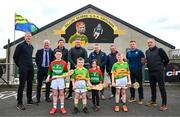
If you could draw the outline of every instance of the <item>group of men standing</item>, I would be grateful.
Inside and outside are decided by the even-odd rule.
[[[138,89],[139,97],[138,103],[143,105],[143,101],[144,95],[143,97],[142,74],[142,67],[145,63],[149,69],[149,78],[151,90],[151,99],[148,103],[149,106],[156,106],[156,83],[158,83],[161,94],[162,100],[162,105],[160,106],[160,110],[167,110],[166,102],[167,104],[167,99],[164,81],[163,72],[169,61],[168,57],[162,48],[156,47],[156,43],[154,39],[151,38],[147,41],[149,49],[146,52],[146,57],[141,50],[137,49],[135,41],[130,41],[130,50],[126,52],[126,57],[128,61],[130,70],[131,78],[131,83],[137,82],[141,85]],[[33,47],[30,42],[32,37],[31,33],[27,32],[25,35],[25,40],[17,46],[13,57],[16,64],[19,68],[19,79],[20,83],[18,88],[17,101],[17,108],[22,110],[26,110],[22,100],[23,98],[23,92],[25,85],[26,80],[27,82],[27,104],[33,104],[34,102],[32,99],[32,83],[34,75],[34,71],[32,59]],[[96,59],[98,65],[103,73],[107,72],[111,78],[111,70],[113,63],[117,62],[116,57],[117,52],[115,44],[110,44],[110,54],[106,55],[106,53],[101,50],[99,44],[95,44],[95,48],[93,52],[90,53],[89,58],[86,49],[81,46],[81,41],[78,37],[75,41],[75,46],[68,51],[64,46],[65,42],[62,38],[58,42],[58,47],[53,50],[60,49],[62,52],[62,59],[65,61],[70,63],[70,68],[75,70],[77,58],[81,57],[84,58],[85,62],[91,64],[92,60]],[[47,73],[49,65],[54,59],[54,53],[50,46],[50,40],[44,40],[44,47],[36,51],[35,61],[37,65],[38,70],[37,75],[37,92],[36,96],[37,100],[36,104],[40,102],[41,93],[41,89],[43,81],[47,78]],[[47,102],[51,102],[51,99],[49,97],[50,87],[50,83],[46,83],[46,88],[45,99]],[[135,89],[130,87],[131,98],[130,96],[129,102],[132,102],[136,101],[135,96]],[[72,83],[70,83],[69,94],[67,99],[71,99],[73,90],[72,87]],[[110,98],[115,96],[115,88],[113,87],[111,88],[112,94]],[[102,99],[106,99],[105,98],[103,89],[100,94]]]

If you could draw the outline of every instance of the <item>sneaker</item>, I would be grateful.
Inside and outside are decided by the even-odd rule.
[[[87,108],[88,107],[84,107],[83,110],[84,113],[89,114],[89,112]]]
[[[139,99],[138,104],[141,105],[143,104],[143,99]]]
[[[25,110],[26,109],[24,105],[22,104],[17,104],[17,109],[21,110]]]
[[[119,106],[115,105],[117,106],[114,106],[114,110],[115,112],[119,112]]]
[[[55,114],[57,112],[57,108],[52,108],[50,112],[51,115]]]
[[[124,112],[128,112],[128,109],[126,105],[124,105],[123,104],[122,109]]]
[[[36,103],[32,100],[31,100],[27,102],[27,105],[31,105]]]
[[[95,112],[99,111],[98,110],[97,106],[93,106],[93,111]]]
[[[65,108],[61,108],[60,111],[62,114],[66,114],[67,112]]]
[[[73,112],[73,114],[77,114],[79,111],[77,107],[74,107],[72,114]]]
[[[100,109],[100,106],[95,106],[97,107],[97,111],[101,110]]]
[[[109,98],[109,100],[113,99],[114,97],[113,93]]]
[[[101,99],[104,100],[106,99],[104,95],[101,95]]]
[[[151,102],[150,100],[147,104],[147,106],[153,107],[157,106],[157,103],[151,100]]]
[[[69,100],[73,98],[72,96],[68,96],[68,97],[65,98]]]
[[[37,102],[37,104],[41,102],[40,99],[37,99],[36,104]]]
[[[46,98],[45,101],[47,102],[51,102],[53,101],[49,98]]]
[[[129,97],[131,98],[127,101],[131,103],[133,102],[136,102],[136,99],[133,97]]]
[[[162,111],[164,111],[168,109],[166,105],[161,105],[159,110]]]

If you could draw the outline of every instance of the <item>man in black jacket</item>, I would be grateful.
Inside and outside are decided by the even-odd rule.
[[[41,93],[41,89],[43,81],[44,80],[48,77],[47,76],[48,68],[50,64],[53,60],[54,58],[54,54],[50,47],[49,48],[50,44],[50,41],[48,40],[44,40],[44,48],[37,50],[35,61],[38,69],[37,74],[37,95],[36,93],[37,103],[41,102],[40,101]],[[51,102],[50,97],[49,99],[50,87],[50,82],[48,83],[46,83],[46,88],[45,99],[47,102]]]
[[[65,40],[63,39],[59,39],[58,43],[58,47],[54,49],[54,52],[57,48],[58,49],[62,51],[62,59],[68,63],[68,49],[65,48],[64,43],[65,45]]]
[[[107,59],[106,53],[102,51],[99,44],[95,44],[94,49],[94,51],[90,53],[89,58],[90,59],[88,59],[90,64],[92,64],[92,62],[95,58],[97,60],[97,64],[100,68],[103,74],[103,83],[104,81],[104,77],[105,67]],[[100,91],[101,97],[101,99],[105,99],[104,92],[104,90],[102,90]]]
[[[147,105],[150,106],[156,106],[156,84],[157,82],[160,90],[160,91],[162,99],[162,105],[160,106],[160,110],[162,111],[167,110],[167,97],[165,88],[164,73],[164,67],[166,67],[168,65],[169,61],[169,59],[167,55],[163,49],[161,48],[156,47],[156,41],[153,39],[151,38],[147,41],[149,49],[146,52],[147,66],[149,70],[149,78],[151,90],[151,99],[148,103]]]
[[[110,45],[110,50],[111,52],[107,55],[106,70],[110,78],[110,79],[112,83],[112,76],[111,71],[113,64],[117,62],[116,55],[118,52],[116,49],[116,48],[115,44],[111,44],[113,45]],[[114,97],[115,97],[116,88],[115,87],[111,87],[111,95],[109,99],[110,99]]]
[[[76,68],[77,58],[82,57],[85,61],[86,64],[87,62],[87,52],[85,48],[81,47],[81,41],[78,37],[75,41],[75,46],[69,50],[68,57],[69,63],[70,61],[70,69],[75,69]],[[72,83],[70,80],[69,93],[67,99],[72,99],[72,91],[73,93],[72,87]]]
[[[27,81],[27,104],[30,105],[34,103],[32,99],[32,84],[34,75],[34,71],[32,59],[33,47],[30,43],[32,37],[31,33],[27,32],[25,34],[25,41],[24,41],[18,45],[17,46],[14,53],[13,58],[15,62],[19,69],[19,83],[20,83],[18,88],[17,99],[17,108],[21,110],[25,110],[22,99],[23,99],[23,92],[25,85],[25,81]]]

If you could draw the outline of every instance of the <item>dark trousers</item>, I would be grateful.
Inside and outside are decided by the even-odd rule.
[[[69,88],[69,92],[68,97],[72,97],[73,89],[72,81],[70,80]],[[72,66],[69,68],[74,70],[76,68],[72,65],[70,65]],[[71,80],[71,75],[70,78]]]
[[[73,88],[72,81],[70,81],[69,90],[69,92],[68,97],[72,97]]]
[[[99,106],[99,91],[97,90],[92,90],[92,99],[93,105]]]
[[[130,70],[131,82],[132,84],[136,82],[138,82],[140,86],[138,89],[139,97],[139,99],[143,99],[143,92],[142,79],[142,70],[141,69],[139,70]],[[131,97],[135,97],[135,89],[134,88],[130,88],[130,91]]]
[[[41,96],[41,90],[43,81],[47,78],[47,76],[48,68],[40,68],[42,69],[38,69],[37,76],[37,92],[36,96],[37,100],[40,100]],[[46,91],[45,95],[46,99],[49,98],[50,88],[50,82],[48,83],[46,83]]]
[[[116,90],[116,88],[115,87],[111,87],[111,92],[113,96],[115,96]],[[110,77],[111,83],[112,81],[112,74],[110,73],[108,73]]]
[[[101,69],[102,73],[103,79],[102,83],[104,83],[104,69]],[[104,95],[104,87],[101,91],[100,89],[100,95]]]
[[[161,95],[162,100],[162,104],[166,105],[167,103],[167,98],[165,86],[164,75],[164,71],[163,70],[161,71],[154,71],[156,72],[149,71],[149,77],[151,92],[151,100],[156,102],[156,83],[158,83],[159,88]]]
[[[19,84],[17,98],[17,102],[18,104],[22,104],[23,103],[22,98],[23,100],[23,92],[25,85],[26,80],[27,82],[27,89],[26,91],[27,101],[31,101],[32,99],[32,87],[34,74],[34,70],[33,67],[22,67],[24,68],[20,68],[19,71]]]

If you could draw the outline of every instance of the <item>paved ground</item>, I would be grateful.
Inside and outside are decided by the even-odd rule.
[[[101,100],[100,105],[101,103],[101,110],[98,112],[93,112],[92,107],[92,103],[90,99],[88,102],[88,107],[90,112],[89,116],[180,116],[180,85],[169,85],[165,88],[167,89],[168,99],[168,110],[163,112],[159,111],[159,106],[161,102],[159,91],[159,89],[157,95],[158,99],[157,100],[158,106],[153,108],[145,106],[146,105],[139,105],[135,103],[128,103],[129,110],[130,111],[126,113],[121,111],[115,113],[112,108],[114,104],[114,100],[113,99],[111,100],[107,99],[105,100]],[[24,102],[27,109],[25,111],[21,111],[16,109],[16,92],[17,88],[0,87],[0,116],[49,116],[49,111],[52,105],[52,103],[48,103],[46,102],[42,99],[41,103],[37,106],[38,105],[27,106],[26,103],[26,97],[24,93]],[[68,112],[65,116],[73,116],[72,112],[71,111],[73,107],[73,100],[66,100],[65,103]],[[145,100],[143,101],[147,102],[150,98],[150,91],[149,86],[144,86],[144,90]],[[107,98],[110,94],[110,91],[108,89],[104,92]],[[77,114],[77,116],[88,116],[82,112]],[[58,111],[55,115],[59,116],[61,115],[60,111]],[[128,91],[128,98],[129,96],[129,89]]]

